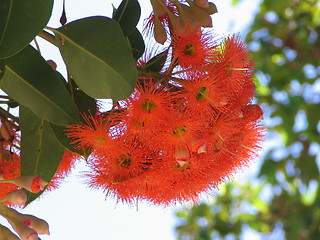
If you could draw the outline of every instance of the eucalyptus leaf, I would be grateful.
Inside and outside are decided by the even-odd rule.
[[[128,36],[135,30],[140,18],[141,13],[141,9],[138,1],[136,0],[122,0],[122,2],[113,15],[113,19],[117,21],[120,25],[123,32],[125,36]]]
[[[27,47],[11,58],[6,59],[5,73],[0,83],[1,89],[7,93],[11,97],[20,104],[29,108],[39,117],[56,124],[63,125],[73,124],[78,122],[79,114],[76,106],[62,82],[57,76],[55,72],[46,62],[35,49],[28,45]]]
[[[20,118],[21,136],[21,176],[39,176],[46,181],[50,182],[54,175],[59,165],[64,153],[64,148],[60,145],[53,132],[50,125],[46,120],[38,118],[30,109],[20,106],[20,110],[19,114]],[[28,202],[33,200],[42,193],[33,194],[28,192]]]
[[[61,54],[67,66],[69,72],[81,90],[82,90],[88,95],[94,98],[101,98],[124,99],[129,97],[132,92],[136,82],[137,72],[134,61],[128,41],[124,36],[118,23],[111,19],[104,17],[89,17],[72,22],[58,29],[54,30]]]
[[[0,60],[0,81],[2,77],[4,75],[5,67],[4,60]]]
[[[66,133],[67,128],[64,126],[59,125],[51,124],[52,131],[62,147],[67,150],[73,153],[79,154],[85,157],[86,157],[90,154],[88,153],[76,148],[75,145],[76,144],[71,144],[72,140],[72,139],[67,136]]]
[[[166,50],[158,54],[149,60],[146,64],[147,67],[146,68],[147,70],[155,72],[160,72],[162,69],[166,61],[168,53],[168,50]]]
[[[73,93],[74,99],[75,102],[79,110],[82,122],[83,121],[84,121],[82,116],[85,115],[91,115],[95,116],[96,115],[97,107],[96,100],[90,97],[83,92],[84,91],[74,89]],[[79,149],[76,148],[74,144],[71,144],[72,140],[66,134],[67,127],[58,125],[52,124],[51,125],[52,129],[55,135],[60,143],[63,147],[71,152],[79,154],[87,158],[90,153],[87,151],[83,151]]]
[[[1,0],[0,15],[0,59],[9,57],[15,54],[21,50],[29,44],[35,37],[46,25],[51,15],[53,4],[53,0],[27,0],[29,1],[21,0]]]
[[[128,37],[128,39],[130,43],[132,50],[133,57],[137,60],[142,56],[145,51],[145,44],[142,36],[138,29],[136,28]]]

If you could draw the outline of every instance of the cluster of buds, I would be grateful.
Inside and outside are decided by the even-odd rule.
[[[39,240],[38,234],[44,234],[49,235],[49,227],[47,222],[42,219],[36,217],[32,215],[22,214],[17,211],[2,204],[0,204],[0,215],[7,219],[10,224],[14,230],[19,236],[19,238],[7,228],[1,225],[0,226],[0,233],[1,239],[6,240]]]
[[[27,200],[25,192],[21,190],[23,188],[33,193],[37,193],[45,189],[51,190],[57,188],[61,182],[70,172],[75,163],[75,161],[79,156],[68,151],[66,151],[62,159],[54,177],[49,184],[39,176],[21,176],[21,161],[19,152],[20,140],[19,134],[11,127],[15,125],[1,115],[1,123],[0,130],[1,128],[0,152],[0,202],[12,206],[24,206]]]
[[[159,43],[163,44],[166,42],[168,35],[168,30],[175,33],[183,33],[184,26],[189,25],[189,28],[195,29],[201,27],[212,27],[212,20],[210,15],[217,13],[216,5],[206,0],[186,0],[188,5],[177,0],[172,1],[160,0],[150,0],[153,8],[153,14],[150,16],[148,25],[152,27],[153,29],[155,40]]]
[[[101,188],[108,193],[115,196],[121,201],[132,203],[141,200],[166,206],[180,202],[198,201],[203,193],[211,193],[219,184],[250,163],[256,157],[263,138],[263,128],[260,123],[262,112],[259,106],[252,103],[255,89],[252,75],[253,65],[245,46],[237,36],[231,36],[220,42],[216,41],[210,32],[205,32],[203,28],[212,26],[210,15],[213,4],[206,1],[187,1],[188,5],[178,1],[150,0],[155,11],[148,20],[147,27],[153,26],[155,40],[163,44],[167,40],[167,33],[170,37],[170,43],[161,54],[153,56],[147,62],[145,55],[137,63],[139,73],[137,86],[129,98],[115,103],[111,111],[87,118],[87,124],[70,126],[67,133],[81,149],[91,150],[92,154],[88,161],[91,170],[87,174],[89,187]],[[167,59],[160,68],[154,66],[163,58]]]
[[[49,234],[49,228],[47,222],[32,215],[21,214],[10,207],[25,207],[27,200],[27,194],[25,190],[34,193],[44,190],[46,186],[48,190],[56,189],[63,178],[70,173],[72,167],[79,156],[66,151],[63,159],[62,159],[55,175],[49,184],[39,176],[21,176],[21,163],[19,151],[20,141],[20,137],[15,128],[14,129],[15,124],[3,116],[0,116],[1,120],[0,133],[0,184],[0,215],[8,220],[13,229],[18,235],[18,236],[11,232],[7,227],[0,225],[0,240],[31,240],[35,239],[38,240],[38,234]]]

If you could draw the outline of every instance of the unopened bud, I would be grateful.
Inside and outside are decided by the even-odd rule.
[[[7,227],[0,225],[0,239],[3,240],[20,240],[17,236],[10,231]]]
[[[12,129],[9,123],[7,121],[9,120],[1,120],[2,124],[0,128],[0,132],[3,139],[7,141],[13,141],[14,137],[14,134]]]
[[[167,39],[167,34],[165,28],[162,24],[160,20],[156,17],[155,19],[154,26],[154,37],[157,42],[161,44],[165,44],[164,43]]]
[[[9,222],[13,228],[18,234],[19,235],[21,240],[37,240],[39,239],[38,234],[34,229],[30,228],[27,226],[19,222],[9,220]]]
[[[246,118],[250,121],[257,121],[259,119],[263,119],[263,112],[259,105],[255,104],[250,104],[252,105],[246,105],[242,110],[243,113]]]
[[[164,6],[165,4],[165,0],[150,0],[153,10],[155,17],[156,18],[164,16],[167,13]],[[161,1],[163,2],[160,2]]]
[[[212,27],[212,21],[211,17],[209,13],[203,9],[195,5],[192,1],[188,0],[186,0],[190,6],[191,9],[194,15],[194,16],[199,22],[202,27]]]
[[[217,8],[215,4],[211,2],[210,3],[209,1],[208,6],[207,8],[203,8],[203,10],[204,10],[209,14],[211,15],[216,13],[218,12]]]
[[[52,68],[52,69],[56,70],[57,66],[57,64],[52,60],[47,60],[47,62]]]
[[[27,194],[22,190],[16,190],[9,192],[4,198],[0,200],[1,202],[5,202],[5,201],[9,202],[14,205],[19,206],[24,206],[27,200]]]
[[[15,210],[2,204],[0,206],[0,214],[6,218],[13,227],[13,228],[17,228],[17,232],[20,236],[19,230],[24,231],[28,230],[30,232],[27,228],[31,228],[38,234],[45,234],[49,235],[49,227],[48,223],[44,220],[36,217],[32,215],[24,214],[22,214]],[[26,227],[24,227],[20,225],[24,225]]]
[[[208,0],[194,0],[195,5],[201,8],[208,8],[209,6]]]
[[[45,181],[40,177],[38,176],[21,176],[13,179],[1,180],[0,181],[0,182],[11,183],[23,188],[24,188],[33,193],[36,193],[44,189],[44,187],[49,183]]]
[[[23,223],[27,226],[28,226],[37,231],[38,234],[43,234],[50,235],[49,228],[49,227],[48,223],[44,220],[36,217],[32,215],[24,214],[23,213],[23,218],[25,219]]]

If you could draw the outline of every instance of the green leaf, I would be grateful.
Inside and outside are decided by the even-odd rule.
[[[2,78],[4,74],[5,68],[4,60],[0,60],[0,81],[1,79]]]
[[[39,118],[45,119],[50,122],[61,125],[73,124],[77,122],[79,117],[77,108],[65,87],[54,71],[39,54],[37,51],[30,46],[28,46],[13,57],[6,59],[6,67],[4,76],[1,80],[0,87],[11,97],[20,104],[31,109]]]
[[[166,61],[168,53],[168,50],[166,50],[158,54],[149,60],[146,64],[147,67],[146,68],[147,70],[155,72],[160,72],[162,69]]]
[[[105,17],[91,17],[78,20],[70,23],[58,29],[54,29],[60,50],[63,58],[71,75],[81,90],[82,90],[88,95],[94,98],[101,98],[124,99],[129,97],[132,92],[136,82],[137,72],[134,61],[128,41],[123,35],[119,25],[116,21]]]
[[[96,115],[97,107],[96,100],[90,97],[80,90],[75,90],[75,88],[73,93],[75,102],[78,108],[80,113],[86,115],[91,115],[95,116]],[[71,152],[79,154],[85,156],[83,157],[88,157],[90,153],[87,151],[83,151],[76,148],[74,144],[71,144],[72,140],[65,134],[67,129],[65,126],[61,126],[53,124],[51,124],[52,129],[55,135],[60,143],[63,147]]]
[[[46,25],[51,15],[53,4],[53,0],[27,0],[29,1],[21,0],[1,0],[0,15],[0,59],[9,57],[15,54],[21,50],[29,44],[35,37]]]
[[[20,106],[20,110],[19,117],[20,115],[21,138],[21,176],[39,176],[48,182],[50,182],[56,171],[63,156],[65,150],[61,146],[57,140],[51,128],[50,123],[43,119],[38,118],[30,109]],[[29,197],[27,202],[30,202],[39,196],[41,193],[34,194],[28,193]]]
[[[136,0],[122,0],[121,4],[120,5],[116,11],[113,16],[113,19],[119,23],[123,32],[124,36],[129,36],[136,28],[136,26],[139,21],[141,13],[141,9],[138,1]]]
[[[97,109],[97,104],[95,99],[90,97],[91,96],[86,95],[83,91],[79,90],[74,90],[73,94],[75,103],[77,105],[78,109],[81,114],[90,115],[90,114],[94,116],[96,115]]]
[[[130,43],[132,49],[132,53],[135,60],[138,60],[143,54],[145,50],[145,44],[142,36],[138,29],[136,28],[128,37],[128,39]]]
[[[88,157],[90,153],[86,151],[82,151],[82,150],[76,148],[74,144],[71,144],[72,140],[65,134],[65,132],[67,128],[64,126],[57,125],[53,124],[51,124],[52,131],[62,147],[67,150],[73,153],[79,154],[85,157]]]

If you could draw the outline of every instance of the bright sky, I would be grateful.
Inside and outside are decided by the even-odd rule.
[[[163,208],[140,203],[137,211],[136,206],[128,206],[121,203],[117,204],[116,200],[110,198],[106,198],[104,193],[98,190],[92,190],[80,183],[84,180],[79,177],[81,171],[85,170],[85,164],[80,164],[75,171],[58,190],[44,195],[39,201],[36,201],[23,210],[24,213],[31,214],[44,219],[49,223],[51,235],[47,236],[44,235],[40,236],[42,240],[68,240],[72,239],[83,240],[91,239],[94,240],[102,239],[115,240],[134,239],[141,240],[171,240],[175,239],[173,229],[176,222],[174,216],[175,209],[163,209]],[[259,1],[253,0],[243,0],[242,4],[238,5],[236,9],[231,9],[230,4],[231,0],[215,0],[219,12],[213,16],[213,22],[215,31],[221,36],[241,31],[244,25],[250,21]],[[89,16],[98,15],[111,16],[112,7],[111,2],[117,7],[121,1],[119,0],[66,0],[66,8],[68,21],[70,21]],[[48,48],[49,44],[39,40],[42,53],[45,59],[54,59],[58,65],[58,70],[64,74],[65,70],[57,48]],[[53,16],[48,25],[51,27],[60,27],[59,19],[62,11],[62,0],[56,0],[55,3]],[[151,10],[149,0],[139,0],[142,10],[142,19],[148,16]],[[5,223],[4,219],[0,219],[0,223]],[[139,26],[142,26],[142,20]]]

